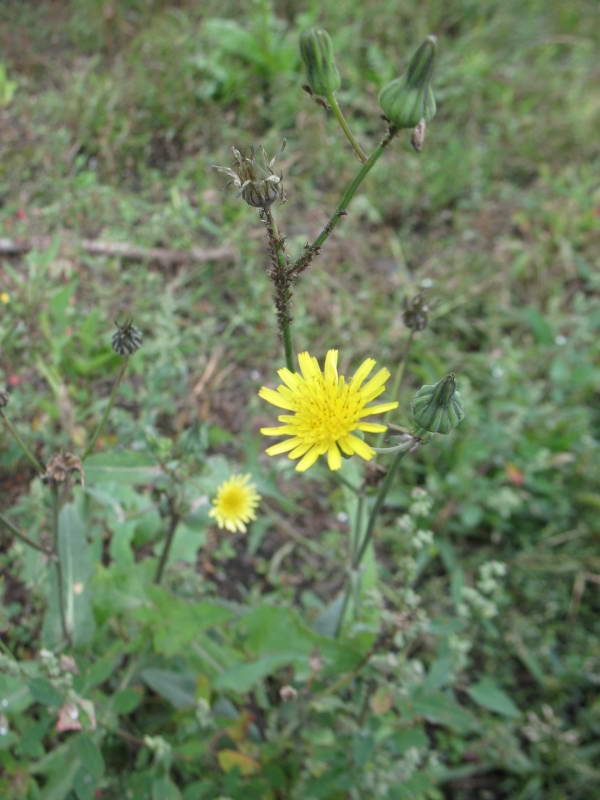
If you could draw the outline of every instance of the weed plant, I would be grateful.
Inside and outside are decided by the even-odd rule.
[[[79,0],[68,3],[5,1],[0,9],[0,388],[0,565],[2,590],[0,672],[0,797],[31,800],[261,798],[279,799],[591,798],[599,782],[598,510],[599,248],[597,6],[589,1],[379,3],[367,13],[359,3],[230,2]],[[430,33],[437,36],[434,119],[400,131],[406,98],[379,96]],[[356,401],[351,431],[332,431],[330,419],[349,425],[336,373],[376,383]],[[210,165],[228,164],[233,146],[233,190]],[[313,411],[331,436],[325,451]]]

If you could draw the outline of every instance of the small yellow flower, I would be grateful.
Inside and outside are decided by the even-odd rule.
[[[10,294],[7,292],[1,292],[0,295],[0,302],[4,304],[8,304],[10,301]]]
[[[219,527],[233,532],[237,531],[246,532],[248,522],[256,518],[255,510],[261,499],[253,483],[249,483],[251,476],[247,475],[233,475],[219,486],[216,497],[213,501],[213,507],[209,513],[211,517],[215,518]]]
[[[323,372],[316,358],[305,352],[299,354],[298,358],[301,374],[282,368],[277,372],[283,383],[276,391],[266,387],[260,389],[259,396],[274,405],[291,412],[277,417],[284,426],[261,429],[261,433],[268,436],[286,435],[291,437],[266,449],[267,455],[275,455],[289,451],[289,459],[302,457],[296,467],[297,471],[304,471],[314,464],[318,457],[326,453],[328,466],[332,470],[340,469],[342,461],[340,450],[347,456],[356,454],[366,460],[371,460],[375,452],[364,440],[351,433],[356,430],[375,433],[386,431],[386,425],[362,421],[362,418],[396,409],[399,404],[394,401],[370,406],[366,405],[385,392],[385,384],[391,374],[386,368],[381,369],[363,386],[364,381],[374,368],[376,360],[367,358],[348,382],[337,371],[338,350],[329,350],[326,356]]]

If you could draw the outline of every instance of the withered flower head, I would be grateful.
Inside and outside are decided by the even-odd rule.
[[[8,405],[9,399],[9,394],[7,391],[0,389],[0,408],[4,408]]]
[[[59,453],[52,456],[48,462],[43,480],[46,483],[58,484],[63,483],[69,478],[72,472],[77,472],[82,486],[84,483],[84,473],[81,460],[76,454],[68,453]]]
[[[122,326],[115,322],[117,329],[112,338],[112,349],[121,356],[128,356],[134,353],[141,347],[142,341],[142,334],[133,324],[132,320],[128,320]]]
[[[420,293],[411,298],[405,297],[403,301],[403,309],[402,318],[405,326],[414,331],[420,331],[426,328],[428,323],[428,316],[429,308],[423,295]]]
[[[285,202],[285,196],[283,188],[283,176],[275,174],[272,169],[277,158],[283,151],[285,144],[285,139],[278,154],[269,160],[262,145],[256,150],[253,146],[246,155],[233,146],[234,168],[223,167],[214,165],[215,169],[226,174],[231,178],[231,182],[239,189],[238,194],[251,206],[258,208],[268,208],[278,199]]]

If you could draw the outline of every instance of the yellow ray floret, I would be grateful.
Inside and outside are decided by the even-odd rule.
[[[255,510],[261,499],[260,495],[256,492],[256,487],[250,482],[251,476],[247,475],[233,475],[219,486],[216,496],[213,500],[213,507],[209,513],[211,517],[215,518],[219,527],[233,532],[237,531],[246,532],[248,522],[256,518]]]
[[[267,436],[286,436],[290,437],[266,449],[267,455],[276,455],[287,452],[290,459],[300,459],[296,467],[297,471],[304,471],[314,464],[320,455],[326,455],[329,468],[334,471],[341,467],[342,453],[347,456],[355,454],[368,461],[373,457],[374,451],[363,439],[353,435],[353,431],[376,433],[386,431],[387,425],[363,421],[363,418],[395,409],[398,405],[396,401],[367,406],[385,390],[385,383],[391,375],[387,369],[381,369],[365,383],[376,364],[375,359],[367,358],[348,382],[337,372],[338,350],[328,350],[322,370],[316,358],[305,352],[298,354],[299,373],[283,368],[277,371],[282,383],[274,390],[263,386],[258,395],[272,405],[291,413],[281,414],[278,419],[282,426],[261,428],[261,433]]]

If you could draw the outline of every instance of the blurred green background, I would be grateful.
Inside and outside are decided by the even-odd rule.
[[[0,255],[0,380],[11,388],[11,417],[43,451],[81,448],[102,410],[117,360],[109,347],[114,320],[132,315],[146,341],[134,362],[101,447],[135,448],[143,431],[178,441],[198,420],[206,427],[208,452],[263,465],[301,504],[308,493],[320,499],[305,533],[325,527],[333,548],[343,540],[330,519],[334,485],[320,475],[298,478],[262,457],[258,428],[270,419],[255,394],[283,363],[267,277],[261,223],[210,165],[230,163],[230,147],[262,144],[272,154],[288,139],[281,167],[288,199],[277,215],[293,253],[321,229],[357,163],[331,118],[304,93],[297,36],[308,25],[323,25],[333,38],[342,79],[340,102],[366,150],[376,146],[384,130],[376,98],[380,87],[402,71],[418,42],[431,32],[439,38],[435,86],[439,109],[421,155],[400,135],[362,187],[345,218],[294,292],[295,345],[320,357],[336,346],[348,371],[369,355],[392,369],[407,341],[401,301],[423,290],[431,308],[429,327],[417,336],[407,365],[398,423],[407,423],[409,402],[417,387],[455,370],[468,414],[460,429],[428,446],[402,469],[402,486],[423,485],[431,494],[438,551],[418,581],[430,615],[445,614],[485,561],[500,560],[508,565],[498,617],[480,623],[470,643],[471,667],[494,676],[523,714],[492,715],[478,736],[459,730],[431,733],[434,748],[448,769],[441,798],[592,798],[599,784],[600,718],[599,394],[600,378],[600,136],[599,6],[596,0],[475,0],[268,2],[133,0],[3,1],[0,7],[0,237],[13,243],[34,241],[31,253]],[[171,250],[221,249],[219,257],[165,263],[86,252],[83,240]],[[0,506],[28,509],[29,474],[6,436],[0,451]],[[382,578],[393,588],[398,529],[391,518],[381,536]],[[18,612],[24,649],[36,640],[24,604]],[[399,515],[407,504],[406,491],[400,487],[389,502]],[[325,578],[317,569],[310,575],[317,595]],[[265,524],[267,541],[280,524],[271,516]]]

